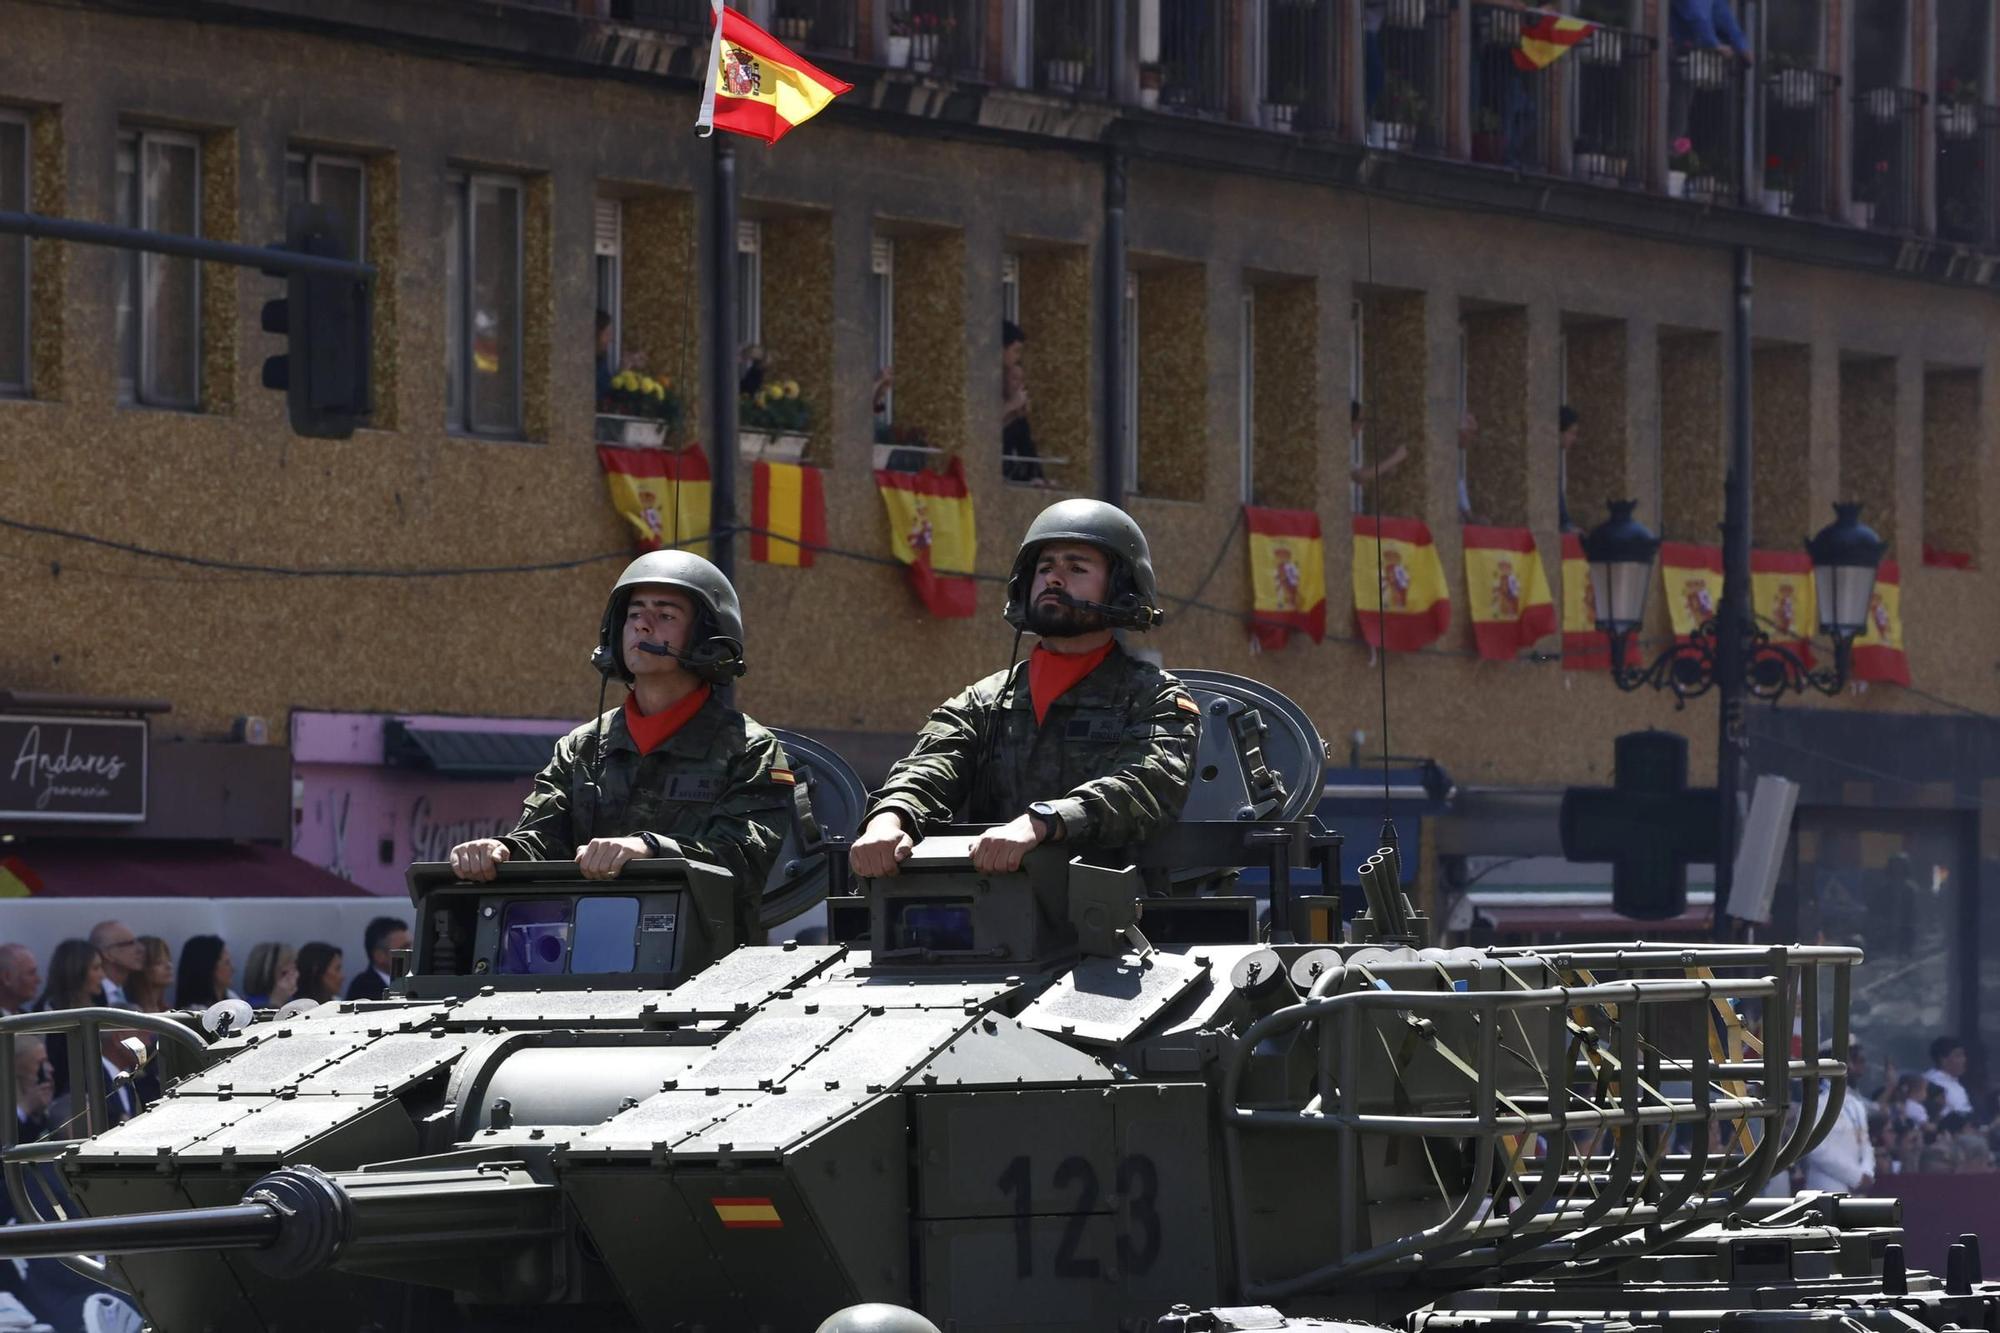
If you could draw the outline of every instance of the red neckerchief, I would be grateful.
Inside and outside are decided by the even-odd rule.
[[[643,757],[667,742],[695,715],[708,700],[712,691],[708,684],[703,684],[670,707],[652,715],[641,714],[636,703],[636,695],[628,693],[623,708],[627,729]]]
[[[1039,727],[1044,721],[1051,705],[1088,675],[1106,659],[1116,645],[1114,639],[1093,652],[1081,654],[1054,653],[1038,643],[1031,654],[1028,671],[1032,703]]]

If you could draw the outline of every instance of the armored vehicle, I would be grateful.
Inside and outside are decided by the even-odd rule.
[[[560,866],[513,867],[495,884],[457,884],[438,866],[411,871],[418,922],[411,971],[387,1000],[180,1021],[95,1011],[32,1018],[89,1035],[113,1022],[163,1033],[167,1095],[142,1115],[79,1140],[7,1148],[6,1177],[27,1223],[0,1235],[0,1256],[66,1256],[128,1289],[156,1329],[803,1329],[861,1301],[910,1307],[941,1329],[1212,1330],[1388,1325],[1420,1330],[2000,1327],[2000,1287],[1981,1284],[1976,1243],[1960,1247],[1943,1281],[1904,1268],[1893,1202],[1826,1196],[1766,1200],[1759,1192],[1831,1127],[1843,1092],[1852,949],[1763,946],[1438,949],[1404,895],[1397,848],[1386,838],[1350,886],[1336,882],[1340,838],[1313,819],[1324,749],[1303,712],[1262,685],[1217,673],[1183,672],[1203,715],[1189,811],[1164,839],[1112,860],[1034,851],[1017,874],[976,873],[967,829],[926,838],[899,875],[844,892],[833,828],[851,827],[852,808],[803,812],[799,846],[779,873],[827,884],[831,940],[738,948],[703,968],[694,936],[713,872],[682,861],[638,863],[616,882],[562,880]],[[29,1172],[53,1170],[65,1217],[36,1210]],[[1269,905],[1235,891],[1238,870],[1268,870]]]

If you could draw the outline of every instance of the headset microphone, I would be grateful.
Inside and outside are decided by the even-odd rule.
[[[1118,604],[1112,605],[1077,598],[1058,588],[1043,595],[1053,597],[1066,606],[1103,615],[1113,627],[1142,630],[1154,627],[1162,622],[1164,615],[1159,609],[1141,605],[1136,598],[1121,598]]]

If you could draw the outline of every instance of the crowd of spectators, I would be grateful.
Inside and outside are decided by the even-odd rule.
[[[279,1008],[296,1000],[379,1000],[392,979],[392,955],[410,945],[408,923],[385,915],[369,922],[361,942],[364,965],[349,974],[341,946],[326,942],[261,941],[250,949],[240,975],[228,942],[213,934],[192,935],[183,941],[177,958],[163,937],[138,934],[119,920],[100,921],[86,936],[61,940],[43,961],[24,943],[0,943],[0,1016],[91,1007],[147,1013],[205,1009],[225,999],[243,999],[256,1008]],[[18,1035],[14,1042],[18,1141],[79,1133],[66,1122],[82,1119],[71,1103],[70,1057],[64,1036]],[[110,1119],[116,1124],[157,1093],[137,1071],[137,1054],[125,1044],[132,1037],[150,1043],[148,1033],[107,1029],[100,1054],[106,1065]]]
[[[1991,1173],[2000,1157],[2000,1094],[1967,1088],[1968,1051],[1964,1041],[1945,1035],[1931,1043],[1929,1068],[1920,1072],[1899,1072],[1892,1060],[1874,1069],[1860,1040],[1851,1042],[1848,1057],[1848,1090],[1837,1125],[1806,1159],[1800,1184],[1807,1188],[1864,1193],[1889,1174]]]

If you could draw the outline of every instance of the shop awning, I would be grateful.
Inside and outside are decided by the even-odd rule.
[[[94,897],[313,898],[374,896],[353,884],[278,847],[262,844],[199,840],[186,841],[32,838],[0,845],[0,882],[17,894],[16,882],[36,898]]]
[[[383,724],[384,758],[390,766],[422,769],[448,776],[475,778],[509,778],[534,776],[548,764],[559,735],[481,729],[390,719]]]

